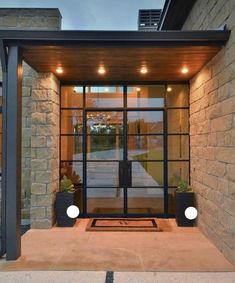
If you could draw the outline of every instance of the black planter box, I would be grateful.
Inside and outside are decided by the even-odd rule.
[[[176,190],[175,195],[175,209],[176,209],[175,213],[177,225],[183,227],[190,227],[194,226],[195,220],[191,220],[186,218],[185,216],[185,212],[186,208],[195,206],[194,193],[195,192],[177,192]]]
[[[82,192],[82,187],[78,187],[74,192],[57,192],[56,196],[55,205],[55,215],[56,213],[57,226],[62,227],[71,227],[75,224],[76,220],[76,217],[75,219],[68,217],[66,212],[68,207],[72,205],[77,205],[79,208],[79,203],[81,198]]]

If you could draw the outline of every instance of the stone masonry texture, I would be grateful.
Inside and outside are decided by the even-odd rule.
[[[198,225],[202,230],[215,244],[228,259],[235,264],[235,0],[198,0],[193,7],[183,27],[184,30],[204,30],[217,29],[226,25],[231,32],[231,36],[229,41],[226,46],[190,81],[190,126],[191,148],[191,183],[197,195],[197,204],[199,212]]]
[[[22,211],[22,221],[25,225],[30,223],[35,228],[46,228],[50,227],[53,221],[51,207],[51,202],[47,199],[47,204],[42,207],[38,207],[39,202],[43,203],[43,193],[46,199],[49,191],[55,184],[55,172],[50,168],[54,166],[57,168],[55,160],[50,165],[37,159],[31,154],[35,154],[34,149],[38,146],[45,146],[45,151],[50,151],[50,147],[53,146],[52,139],[54,143],[52,126],[48,128],[51,132],[46,135],[42,125],[37,127],[42,128],[34,134],[33,131],[35,126],[31,124],[36,111],[40,114],[45,110],[45,119],[52,120],[53,116],[49,111],[48,107],[56,107],[54,90],[58,94],[58,87],[54,88],[56,79],[47,73],[45,76],[45,83],[49,84],[50,79],[52,88],[46,89],[48,93],[48,100],[45,101],[45,106],[41,100],[41,105],[34,99],[35,95],[34,91],[40,91],[40,87],[43,87],[42,79],[44,74],[37,74],[30,66],[23,62],[23,79],[22,102],[22,197],[21,201]],[[32,8],[12,9],[0,9],[0,29],[19,29],[29,30],[33,29],[40,30],[57,30],[61,28],[61,15],[58,9],[36,9]],[[38,169],[38,171],[45,170],[45,175],[53,171],[54,175],[53,181],[47,183],[46,181],[41,183],[35,181],[33,176]],[[36,90],[33,89],[33,85],[38,85],[39,81],[41,86]],[[43,179],[43,172],[36,173]],[[47,135],[51,135],[51,138],[47,138]],[[0,80],[1,78],[1,68],[0,70]],[[39,135],[38,140],[35,139]],[[55,113],[59,112],[56,109]],[[38,134],[41,130],[41,135]],[[36,79],[37,84],[34,83]]]
[[[30,214],[31,228],[50,228],[54,223],[54,203],[55,193],[58,189],[59,179],[59,117],[59,100],[60,84],[56,77],[52,73],[46,74],[39,74],[38,78],[34,81],[32,89],[32,104],[31,127],[31,205]]]

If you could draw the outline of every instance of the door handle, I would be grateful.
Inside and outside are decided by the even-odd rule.
[[[127,185],[130,189],[132,186],[132,162],[128,161],[130,162],[127,162]]]

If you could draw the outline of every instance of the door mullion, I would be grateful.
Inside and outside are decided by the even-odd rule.
[[[123,146],[123,154],[124,176],[124,184],[123,189],[124,195],[123,193],[124,199],[124,216],[127,216],[128,211],[127,194],[127,173],[126,175],[127,169],[126,171],[128,157],[127,156],[127,142],[128,144],[127,135],[127,86],[124,86],[124,97],[123,95],[124,100],[123,119],[123,138],[124,142]]]

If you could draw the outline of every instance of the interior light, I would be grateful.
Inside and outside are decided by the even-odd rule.
[[[56,73],[60,74],[64,72],[63,71],[62,67],[57,67],[56,69]]]
[[[139,88],[138,86],[136,89],[137,92],[140,92],[141,90],[140,86]]]
[[[172,90],[172,89],[169,85],[167,88],[167,92],[171,92]]]
[[[181,73],[186,74],[189,72],[188,68],[187,67],[183,67],[181,70]]]
[[[141,75],[142,74],[146,74],[148,71],[146,67],[142,67],[140,70]]]
[[[106,71],[104,67],[102,66],[100,66],[98,70],[98,73],[102,75],[106,73]]]
[[[105,87],[105,92],[109,92],[109,88],[107,87]]]

